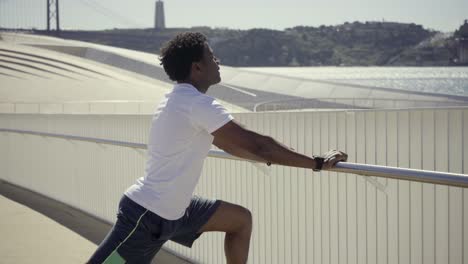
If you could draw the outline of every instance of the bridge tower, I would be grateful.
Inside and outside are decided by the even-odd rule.
[[[47,32],[50,32],[51,30],[51,20],[55,19],[56,25],[56,32],[58,33],[60,32],[59,13],[59,0],[47,0]]]

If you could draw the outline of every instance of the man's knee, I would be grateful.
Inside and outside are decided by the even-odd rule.
[[[253,219],[251,211],[245,207],[239,206],[239,212],[238,217],[239,215],[239,221],[238,219],[239,224],[238,229],[235,231],[240,232],[244,232],[251,233],[252,229]]]
[[[252,215],[250,211],[246,208],[239,205],[234,204],[223,201],[214,214],[205,225],[201,228],[199,232],[214,231],[220,231],[228,233],[250,233],[252,228]]]

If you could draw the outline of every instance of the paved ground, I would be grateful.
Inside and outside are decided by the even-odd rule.
[[[111,226],[108,224],[66,205],[0,180],[0,232],[1,236],[0,247],[0,263],[5,264],[71,263],[85,263],[89,256],[93,253],[100,241],[104,238]],[[152,263],[186,264],[187,262],[164,251],[160,251]]]

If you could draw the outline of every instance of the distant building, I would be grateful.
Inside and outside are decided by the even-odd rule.
[[[457,51],[458,56],[457,60],[457,64],[466,65],[468,65],[468,20],[465,20],[463,25],[460,27],[458,31],[456,31]]]
[[[165,27],[165,18],[164,9],[164,5],[163,1],[159,0],[157,1],[156,1],[155,20],[155,24],[154,28],[157,29],[164,29]]]
[[[463,38],[465,39],[459,39],[458,46],[458,55],[459,63],[462,64],[468,64],[468,38]]]

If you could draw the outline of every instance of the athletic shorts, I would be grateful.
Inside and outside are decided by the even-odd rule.
[[[182,218],[175,220],[167,220],[150,211],[123,195],[120,201],[116,222],[112,228],[88,262],[93,264],[104,263],[109,264],[126,263],[130,264],[135,263],[150,263],[156,254],[166,241],[170,240],[190,248],[194,242],[201,234],[198,232],[214,213],[220,204],[220,200],[212,200],[206,199],[196,196],[192,197],[191,202]]]

